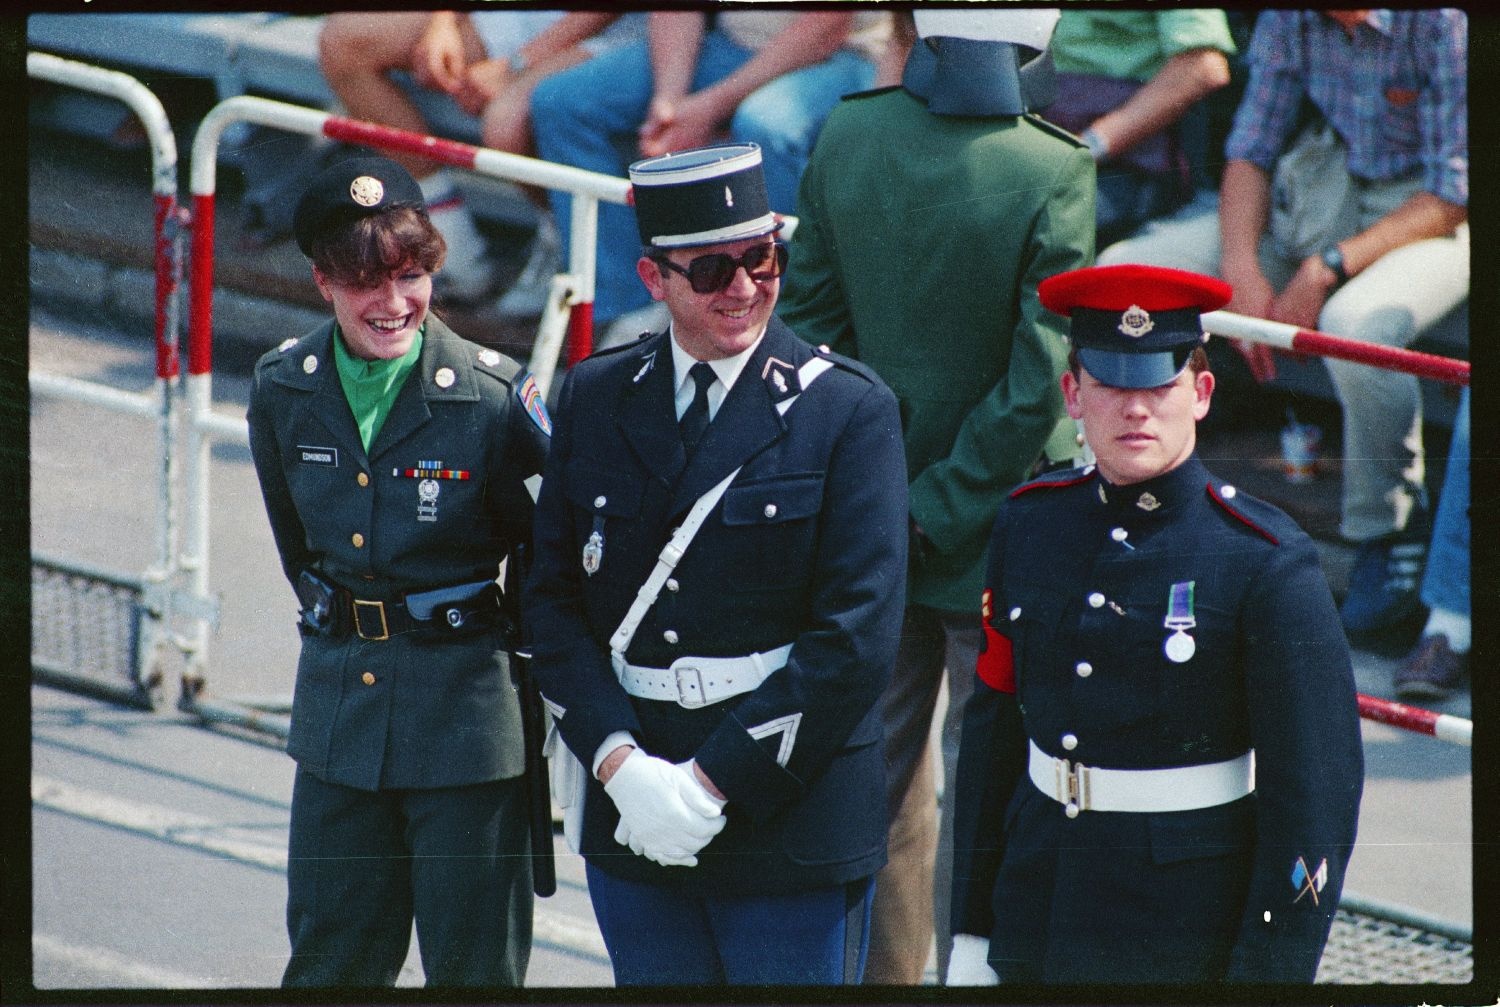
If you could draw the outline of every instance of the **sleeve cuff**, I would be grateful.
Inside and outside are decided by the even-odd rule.
[[[616,731],[607,736],[596,751],[592,760],[590,772],[591,776],[597,778],[599,767],[606,756],[615,749],[622,745],[640,746],[631,733],[626,731]]]

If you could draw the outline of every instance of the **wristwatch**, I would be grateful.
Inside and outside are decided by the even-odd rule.
[[[526,70],[529,62],[522,51],[518,48],[508,57],[508,69],[513,74],[520,74]]]
[[[1341,286],[1349,280],[1349,276],[1346,270],[1344,257],[1338,245],[1334,244],[1325,248],[1321,254],[1321,260],[1334,274],[1336,278],[1336,286]]]

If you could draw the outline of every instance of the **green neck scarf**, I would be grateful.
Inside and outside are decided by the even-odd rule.
[[[334,356],[341,384],[357,425],[363,446],[367,452],[388,415],[407,376],[417,363],[423,343],[425,325],[420,329],[408,351],[400,358],[385,360],[364,360],[351,354],[345,344],[342,332],[335,323]]]

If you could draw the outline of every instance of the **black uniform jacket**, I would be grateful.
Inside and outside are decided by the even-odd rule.
[[[648,753],[679,762],[693,757],[728,798],[728,824],[689,867],[660,867],[613,841],[617,811],[590,774],[581,851],[602,870],[643,881],[700,885],[721,892],[779,892],[866,877],[884,864],[886,824],[880,723],[876,706],[893,664],[903,608],[907,503],[899,418],[894,396],[868,369],[840,357],[800,395],[795,370],[817,354],[774,318],[687,465],[673,409],[673,361],[666,333],[593,356],[573,368],[564,385],[535,526],[536,560],[525,596],[525,615],[536,646],[533,667],[567,744],[587,766],[609,733],[630,730]],[[700,529],[626,651],[630,663],[664,669],[681,656],[739,656],[793,644],[789,662],[753,691],[699,709],[627,696],[611,668],[608,643],[673,530],[700,496],[738,466],[744,467]],[[582,550],[595,529],[603,534],[602,562],[592,576],[582,568]],[[776,403],[799,394],[783,417]]]
[[[301,571],[309,568],[366,599],[391,601],[410,591],[494,579],[509,544],[527,535],[533,505],[522,480],[540,472],[548,437],[527,412],[517,389],[518,363],[459,337],[433,316],[428,316],[421,353],[367,455],[336,371],[332,321],[266,355],[257,362],[248,415],[251,449],[283,570],[294,586]],[[519,707],[498,633],[492,629],[470,636],[417,631],[382,641],[304,635],[298,669],[288,750],[301,767],[329,781],[361,788],[449,786],[518,776],[523,770]]]
[[[1354,838],[1363,776],[1359,719],[1347,645],[1314,545],[1286,514],[1213,478],[1194,455],[1173,471],[1144,483],[1114,488],[1089,467],[1042,478],[1015,490],[1000,511],[991,542],[984,610],[985,641],[974,698],[966,710],[957,778],[953,929],[991,938],[990,956],[1004,976],[1008,962],[1024,962],[1045,981],[1138,981],[1217,980],[1311,982],[1330,927]],[[1167,813],[1084,812],[1073,818],[1028,779],[1028,738],[1049,756],[1107,769],[1155,769],[1218,762],[1255,750],[1255,791],[1248,797],[1215,807]],[[1169,601],[1174,587],[1192,598],[1192,656],[1178,661],[1167,656]]]

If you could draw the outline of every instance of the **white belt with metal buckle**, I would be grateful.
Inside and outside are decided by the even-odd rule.
[[[1091,767],[1049,756],[1031,741],[1029,767],[1030,780],[1044,794],[1066,806],[1068,817],[1075,817],[1080,810],[1122,812],[1161,812],[1184,811],[1221,805],[1248,795],[1254,790],[1254,751],[1227,761],[1191,766],[1146,770],[1120,770]]]
[[[690,709],[708,705],[755,689],[773,673],[785,665],[792,648],[789,644],[770,651],[735,657],[680,657],[667,669],[630,665],[617,655],[613,657],[614,670],[627,693],[638,698],[671,701]]]

